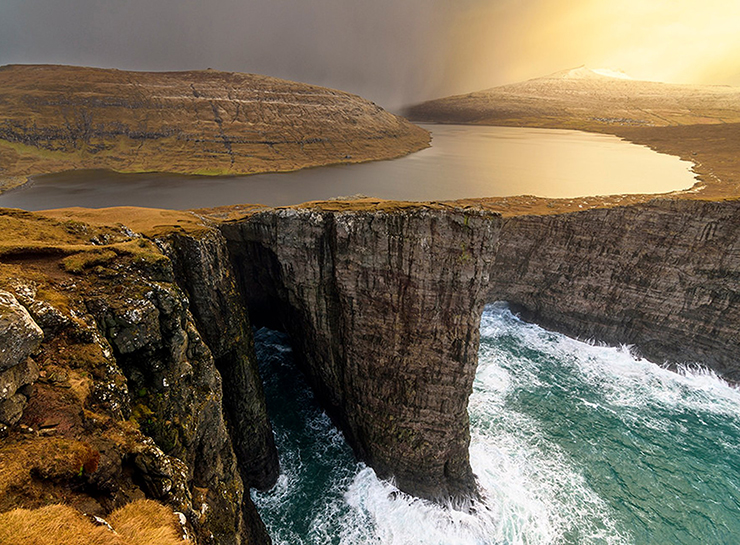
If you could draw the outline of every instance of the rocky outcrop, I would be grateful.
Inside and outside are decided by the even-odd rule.
[[[0,291],[0,371],[4,371],[17,365],[25,360],[39,345],[43,338],[43,331],[33,320],[25,308],[21,306],[13,295],[5,291]]]
[[[0,290],[0,427],[5,430],[7,425],[13,425],[20,419],[28,397],[19,391],[24,387],[30,385],[38,378],[38,366],[29,356],[37,349],[43,339],[43,332],[26,310],[11,293]]]
[[[173,172],[187,174],[219,175],[282,171],[336,163],[350,163],[398,157],[428,146],[430,138],[428,132],[353,94],[259,75],[221,72],[214,70],[152,73],[50,65],[18,65],[0,67],[0,179],[17,184],[17,177],[74,169],[108,169],[121,172]]]
[[[251,330],[235,286],[221,233],[202,227],[189,233],[170,231],[158,234],[159,249],[153,242],[123,226],[97,228],[74,221],[59,222],[16,211],[1,212],[0,277],[0,301],[3,368],[0,372],[0,457],[4,463],[0,481],[0,512],[18,507],[35,508],[51,503],[66,503],[85,513],[101,517],[139,498],[152,498],[181,513],[194,542],[202,544],[258,544],[271,542],[248,494],[248,486],[268,487],[275,478],[278,464],[252,349]],[[25,232],[25,239],[17,245],[19,231]]]
[[[208,543],[210,533],[215,536],[214,543],[240,543],[243,523],[240,508],[245,490],[238,475],[236,460],[222,414],[221,381],[210,351],[198,332],[184,296],[176,287],[158,281],[146,284],[147,291],[138,296],[129,295],[121,299],[94,293],[85,302],[111,344],[116,364],[126,378],[127,392],[121,392],[123,414],[135,418],[143,433],[153,439],[156,447],[136,454],[133,460],[147,496],[169,503],[190,515],[200,541]]]
[[[737,362],[740,284],[740,202],[657,200],[646,204],[557,215],[508,217],[482,210],[438,206],[395,206],[389,203],[330,211],[320,205],[262,212],[222,225],[254,321],[289,331],[298,357],[320,399],[339,424],[358,455],[384,477],[393,476],[401,490],[432,499],[470,494],[474,488],[468,461],[467,402],[476,368],[481,310],[486,303],[505,300],[528,319],[567,334],[616,344],[627,343],[656,363],[695,362],[713,369],[731,381],[740,380],[740,367]]]

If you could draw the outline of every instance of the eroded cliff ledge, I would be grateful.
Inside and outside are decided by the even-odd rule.
[[[397,157],[429,146],[430,133],[353,94],[259,75],[222,72],[213,70],[152,73],[51,65],[16,65],[0,67],[0,184],[24,182],[27,176],[73,169],[108,169],[120,172],[167,172],[216,175],[295,170],[300,168],[338,163],[350,163]]]

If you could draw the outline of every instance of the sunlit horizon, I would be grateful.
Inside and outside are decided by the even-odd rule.
[[[740,34],[737,30],[737,22],[740,18],[740,3],[723,0],[662,0],[651,2],[632,0],[617,3],[600,0],[577,0],[566,4],[556,0],[527,0],[523,2],[478,1],[456,19],[450,40],[454,48],[450,55],[448,76],[459,92],[467,92],[530,79],[581,66],[623,72],[635,80],[683,84],[740,85]]]

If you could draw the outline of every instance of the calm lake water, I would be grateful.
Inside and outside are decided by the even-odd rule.
[[[372,469],[356,461],[342,436],[316,402],[294,363],[286,335],[262,329],[256,335],[256,346],[281,462],[281,474],[276,487],[267,493],[251,493],[276,545],[553,545],[557,544],[724,545],[739,543],[740,518],[740,393],[709,373],[674,373],[632,356],[628,350],[583,343],[518,320],[503,304],[487,306],[482,318],[479,363],[469,407],[471,426],[470,460],[483,496],[473,513],[447,509],[398,493],[392,484],[378,479]]]
[[[423,125],[434,134],[432,147],[399,159],[354,165],[342,165],[309,169],[290,173],[229,177],[200,177],[160,174],[118,174],[106,171],[76,171],[36,177],[30,184],[0,196],[0,207],[15,207],[30,210],[78,206],[95,208],[126,205],[178,209],[209,207],[231,204],[256,203],[274,206],[360,194],[380,198],[404,200],[447,200],[464,198],[509,196],[526,194],[547,197],[565,197],[633,193],[660,193],[688,188],[695,182],[690,163],[620,140],[613,136],[562,130],[444,125]]]

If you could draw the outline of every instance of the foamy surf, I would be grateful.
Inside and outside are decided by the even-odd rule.
[[[483,496],[470,513],[442,507],[399,493],[392,484],[378,479],[370,468],[356,462],[338,432],[316,404],[290,362],[282,340],[260,340],[262,359],[273,363],[265,369],[268,398],[280,396],[278,415],[273,414],[283,473],[274,491],[253,496],[276,544],[501,545],[663,543],[728,543],[740,533],[740,393],[710,373],[688,369],[675,373],[633,357],[628,349],[604,347],[577,341],[521,321],[503,305],[487,306],[482,318],[479,366],[469,407],[471,422],[471,463]],[[274,366],[290,371],[274,376]]]

